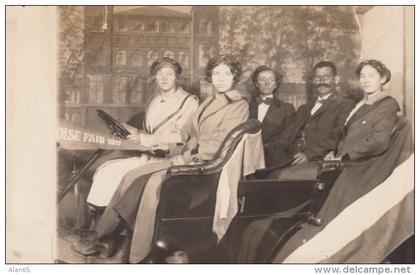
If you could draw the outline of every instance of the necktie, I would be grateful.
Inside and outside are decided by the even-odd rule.
[[[269,105],[273,102],[273,98],[269,97],[264,99],[260,97],[257,97],[256,100],[257,104],[259,105],[263,103]]]
[[[326,102],[326,99],[318,99],[317,98],[316,103],[318,103],[322,104]]]
[[[320,99],[318,98],[315,102],[311,111],[311,115],[315,114],[322,106],[326,101],[326,99]]]

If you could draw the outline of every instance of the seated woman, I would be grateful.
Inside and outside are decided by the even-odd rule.
[[[247,102],[238,91],[233,89],[234,84],[239,81],[242,71],[240,64],[230,56],[220,56],[210,60],[206,68],[207,80],[211,82],[216,94],[207,98],[193,115],[193,119],[179,131],[185,140],[189,140],[183,153],[173,157],[168,162],[155,163],[134,169],[127,173],[117,189],[95,229],[95,233],[88,239],[74,245],[73,249],[80,253],[87,255],[98,253],[103,248],[102,241],[111,238],[123,228],[128,228],[130,232],[134,232],[130,255],[130,262],[140,262],[149,253],[153,236],[154,222],[158,199],[159,187],[165,177],[166,169],[172,165],[193,164],[211,160],[227,135],[231,130],[248,119],[249,107]],[[121,261],[126,262],[127,252],[122,257]]]
[[[376,60],[367,60],[359,64],[356,72],[359,77],[361,86],[364,92],[364,97],[354,108],[347,117],[343,132],[343,137],[336,152],[330,152],[325,156],[325,160],[334,160],[347,159],[359,161],[358,165],[344,169],[336,181],[330,192],[326,201],[317,216],[323,224],[316,226],[308,223],[304,224],[302,229],[292,236],[280,250],[274,261],[281,262],[298,247],[309,240],[323,229],[332,220],[353,202],[380,184],[391,174],[393,170],[407,155],[410,150],[410,142],[398,142],[388,151],[393,130],[396,125],[399,108],[397,101],[391,97],[389,92],[384,89],[384,85],[390,81],[391,73],[382,63]],[[256,235],[255,232],[265,232],[270,226],[270,222],[275,220],[275,218],[258,220],[249,226],[242,237],[242,242],[238,262],[258,262],[256,250],[260,250],[265,245],[261,242],[264,238],[264,234],[258,234],[258,239],[251,237]],[[287,259],[287,262],[304,262],[308,260],[296,258]],[[321,254],[323,248],[319,246],[319,253]]]
[[[308,261],[309,257],[305,259],[301,256],[289,255],[296,248],[309,240],[322,230],[354,202],[374,189],[388,178],[396,167],[409,157],[412,151],[411,132],[407,135],[401,135],[393,141],[390,140],[397,121],[397,113],[400,109],[397,102],[383,86],[391,80],[391,73],[385,65],[376,60],[367,60],[360,63],[356,71],[359,77],[361,86],[364,92],[364,97],[354,108],[347,117],[343,131],[343,136],[336,153],[330,152],[324,159],[329,160],[355,160],[355,166],[344,169],[337,179],[327,199],[317,216],[322,222],[322,226],[316,226],[309,224],[305,224],[302,230],[291,238],[276,257],[274,261],[300,262]],[[404,238],[398,240],[402,235],[395,238],[391,237],[398,229],[389,223],[386,228],[381,229],[382,239],[387,239],[385,247],[378,249],[373,249],[366,236],[363,244],[352,248],[340,256],[329,258],[329,254],[320,250],[316,258],[328,262],[371,262],[374,258],[378,263],[386,257]],[[354,222],[357,227],[357,221],[359,217],[354,216]],[[364,223],[369,223],[366,216]],[[395,232],[390,233],[388,229]]]
[[[376,60],[367,60],[359,64],[356,73],[359,77],[361,86],[364,92],[364,97],[360,100],[349,114],[344,124],[343,135],[338,147],[337,152],[330,152],[325,156],[324,160],[339,160],[343,159],[358,160],[375,156],[381,154],[387,149],[395,123],[397,119],[397,113],[400,109],[397,101],[392,97],[388,91],[384,90],[383,86],[390,81],[391,73],[385,65]]]
[[[133,142],[143,146],[152,148],[163,144],[174,148],[177,144],[185,142],[182,134],[180,130],[187,122],[198,107],[198,99],[194,96],[184,91],[182,87],[177,84],[182,72],[182,68],[179,63],[172,59],[167,57],[163,57],[155,61],[151,66],[150,71],[157,84],[158,94],[153,97],[146,109],[143,130],[139,130],[126,124],[124,125],[132,133],[127,138]],[[98,167],[93,177],[93,182],[87,200],[89,204],[99,207],[103,207],[107,206],[118,185],[126,173],[133,169],[149,163],[161,161],[165,158],[155,156],[152,154],[141,154],[140,156],[121,159],[109,160]]]
[[[156,84],[157,94],[152,98],[147,107],[144,116],[143,123],[138,123],[144,126],[139,130],[127,124],[123,124],[132,133],[128,137],[129,140],[144,147],[151,147],[164,144],[173,149],[177,148],[176,144],[186,143],[179,129],[190,120],[192,115],[199,105],[197,97],[186,92],[179,83],[182,72],[182,68],[178,62],[168,57],[164,57],[157,60],[151,65],[150,72],[153,77]],[[78,184],[81,189],[80,195],[78,203],[76,229],[85,228],[89,227],[91,216],[87,203],[96,207],[106,207],[119,183],[125,174],[130,170],[148,163],[161,161],[167,158],[150,153],[127,151],[112,151],[102,156],[94,162],[87,172],[85,177],[80,180]]]
[[[192,118],[192,114],[197,110],[199,104],[197,97],[186,92],[178,83],[182,73],[182,68],[179,63],[169,57],[164,57],[157,60],[151,65],[150,72],[153,77],[156,84],[157,93],[150,101],[145,111],[143,123],[138,123],[143,125],[141,131],[126,124],[124,125],[132,133],[128,137],[129,140],[144,147],[151,147],[164,144],[172,148],[178,147],[175,145],[186,142],[179,130]],[[126,173],[131,170],[147,163],[158,162],[168,159],[168,157],[156,156],[153,154],[142,152],[113,151],[101,157],[92,165],[87,173],[88,175],[80,180],[79,185],[81,189],[77,212],[77,223],[76,228],[81,228],[88,227],[91,214],[88,210],[88,205],[98,208],[102,208],[107,206],[118,185]],[[79,236],[73,236],[77,239]]]

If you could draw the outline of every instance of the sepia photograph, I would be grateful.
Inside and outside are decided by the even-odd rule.
[[[63,5],[59,6],[5,6],[6,107],[5,264],[270,264],[397,264],[415,265],[414,137],[414,6],[348,5],[244,6],[162,6]]]

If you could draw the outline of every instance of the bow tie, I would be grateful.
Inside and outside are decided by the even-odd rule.
[[[316,103],[320,103],[321,104],[325,103],[327,99],[318,99],[317,98]]]
[[[273,98],[271,97],[266,98],[264,99],[260,97],[257,97],[256,100],[257,104],[259,105],[263,103],[269,105],[273,102]]]

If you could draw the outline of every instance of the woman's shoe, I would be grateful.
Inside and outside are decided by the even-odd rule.
[[[108,258],[113,255],[118,248],[118,243],[120,239],[118,238],[109,238],[104,240],[99,243],[101,247],[99,253],[99,257],[103,259],[104,259]]]
[[[101,251],[103,247],[100,242],[98,238],[93,238],[95,239],[83,239],[72,244],[71,249],[83,255],[92,255]]]
[[[108,258],[102,258],[100,255],[99,257],[95,256],[91,256],[87,257],[88,263],[107,264],[122,264],[129,263],[129,255],[130,243],[130,239],[126,237],[122,242],[121,246],[119,248],[113,256]]]
[[[63,238],[66,240],[72,243],[80,242],[84,240],[93,240],[96,236],[96,232],[91,230],[73,230]]]

